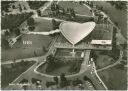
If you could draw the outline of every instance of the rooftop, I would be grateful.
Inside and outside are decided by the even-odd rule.
[[[88,22],[84,23],[80,24],[82,23],[70,22],[64,22],[60,24],[60,27],[59,25],[62,34],[68,41],[74,45],[87,36],[92,32],[95,26],[95,22]]]
[[[81,33],[79,30],[80,29],[75,28],[76,32],[75,30],[75,33],[72,29],[71,32],[69,29],[68,31],[66,26],[66,33],[64,32],[64,34],[63,33],[63,29],[62,32],[58,38],[55,44],[55,47],[60,48],[69,48],[84,49],[100,49],[111,50],[112,46],[111,45],[112,39],[113,27],[110,25],[100,24],[96,24],[95,29],[94,27],[93,31],[91,30],[90,32],[92,33],[87,33],[89,34],[85,35],[86,33],[87,32],[83,30]],[[91,44],[92,41],[101,41],[98,43],[103,43],[103,44],[104,45],[100,44]],[[76,43],[73,47],[72,40],[74,44],[75,43]],[[79,31],[78,34],[76,31]],[[86,27],[82,27],[80,28],[84,28]],[[65,36],[65,34],[66,34],[68,35]],[[77,38],[77,42],[76,40]],[[106,42],[104,43],[102,42]],[[69,24],[68,25],[69,27]],[[70,34],[68,34],[67,33],[68,33]],[[68,39],[69,38],[71,39]]]

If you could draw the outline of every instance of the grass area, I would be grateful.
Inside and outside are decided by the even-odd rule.
[[[50,37],[41,35],[35,35],[37,36],[33,35],[24,35],[22,38],[22,40],[17,42],[14,46],[14,48],[4,49],[3,48],[1,53],[2,61],[17,59],[26,58],[27,58],[31,57],[44,55],[46,52],[44,49],[45,48],[47,49],[49,45],[50,44],[52,39]],[[32,41],[32,44],[23,44],[23,41]],[[34,53],[35,51],[36,55]]]
[[[49,31],[53,29],[52,25],[53,27],[53,25],[51,20],[46,19],[39,17],[40,18],[36,18],[35,21],[35,30],[33,31],[40,32]]]
[[[60,73],[65,73],[65,75],[71,75],[79,72],[81,65],[82,62],[79,60],[69,60],[65,62],[61,60],[59,60],[55,62],[54,67],[51,67],[51,65],[48,69],[47,67],[48,67],[47,63],[42,64],[37,70],[37,71],[45,74],[57,76],[62,74]],[[47,72],[46,71],[47,69],[51,71]]]
[[[95,52],[97,56],[96,61],[95,59],[96,64],[96,68],[99,69],[107,66],[114,63],[116,60],[114,60],[111,56],[110,57],[111,53],[107,51],[95,51]]]
[[[104,82],[110,91],[111,90],[126,90],[127,88],[127,68],[122,67],[119,63],[119,65],[117,65],[113,67],[103,71],[99,72],[98,73],[101,78]]]
[[[1,67],[1,87],[4,88],[10,84],[8,83],[10,83],[15,79],[22,73],[24,72],[36,62],[32,61],[29,61],[31,62],[25,61],[27,62],[21,62],[13,64],[9,64],[3,65]]]
[[[125,10],[119,10],[114,7],[115,6],[110,6],[112,5],[104,1],[95,1],[94,4],[101,6],[103,6],[103,11],[107,12],[107,14],[113,22],[117,22],[119,27],[121,30],[121,32],[126,39],[127,36],[127,32],[126,34],[127,30],[127,11]]]
[[[17,41],[16,44],[14,44],[13,48],[3,49],[2,47],[2,61],[10,60],[15,59],[27,58],[29,57],[40,56],[46,53],[47,52],[42,49],[45,48],[47,49],[49,45],[52,41],[52,38],[50,36],[38,35],[23,35],[20,40]],[[36,29],[34,31],[38,32],[49,31],[52,29],[52,25],[51,21],[40,18],[38,18],[36,19],[36,23],[35,25]],[[30,41],[33,43],[31,44],[23,44],[23,41]],[[34,53],[35,50],[36,54],[36,56]]]

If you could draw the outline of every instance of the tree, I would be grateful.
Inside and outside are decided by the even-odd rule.
[[[1,46],[4,50],[5,49],[9,48],[9,43],[5,36],[2,36],[1,41]]]
[[[35,21],[32,17],[28,19],[27,22],[28,26],[33,26],[35,23]]]
[[[53,30],[60,28],[59,27],[59,23],[54,19],[52,19],[52,24]]]
[[[61,73],[60,78],[60,87],[64,87],[68,85],[68,83],[67,78],[66,78],[64,73]]]
[[[29,26],[28,30],[29,28],[29,31],[34,31],[35,30],[35,26]]]
[[[20,31],[20,29],[18,28],[13,28],[13,29],[14,32],[17,36],[21,34]]]
[[[47,56],[46,60],[48,64],[54,64],[54,59],[55,59],[51,53],[49,56]]]
[[[74,18],[76,15],[74,9],[70,8],[69,9],[69,16],[70,18]]]
[[[21,62],[21,66],[25,66],[25,61],[23,60],[21,60],[20,64]]]
[[[54,11],[55,10],[55,6],[54,2],[51,6],[51,10]]]
[[[46,47],[44,46],[42,46],[42,50],[43,52],[47,52],[48,51]]]
[[[51,53],[50,55],[46,57],[46,67],[45,71],[48,72],[49,72],[55,69],[55,60],[54,62],[55,59]]]
[[[108,3],[109,3],[117,9],[122,10],[123,10],[127,9],[127,5],[126,7],[127,2],[125,1],[108,1]]]
[[[54,78],[53,76],[53,79],[56,83],[57,85],[59,80],[57,76],[56,75]]]
[[[38,17],[39,16],[43,16],[41,14],[41,10],[37,10]]]
[[[5,32],[5,36],[9,36],[10,34],[10,33],[7,29]]]

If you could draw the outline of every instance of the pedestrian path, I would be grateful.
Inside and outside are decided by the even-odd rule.
[[[35,34],[40,35],[50,35],[55,33],[59,33],[61,31],[58,29],[54,30],[52,30],[48,32],[29,32],[26,34],[32,34],[37,35]]]
[[[108,89],[107,87],[102,80],[97,73],[96,66],[95,68],[95,63],[93,61],[93,67],[95,74],[104,87],[107,91]]]
[[[3,62],[1,62],[1,66],[2,65],[8,64],[15,63],[23,61],[36,61],[37,62],[39,57],[35,57],[31,58],[27,58],[14,60],[10,60]]]
[[[82,65],[81,63],[81,68],[79,73],[82,73],[86,71],[84,70],[87,70],[89,58],[90,56],[90,50],[87,50],[83,53],[86,53],[84,55],[84,59]]]

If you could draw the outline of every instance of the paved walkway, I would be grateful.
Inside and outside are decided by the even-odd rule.
[[[29,32],[26,34],[32,34],[37,35],[35,34],[40,35],[50,35],[55,33],[59,33],[61,31],[58,29],[54,30],[52,30],[48,32]]]
[[[108,89],[107,87],[102,80],[97,73],[96,66],[95,68],[95,63],[93,61],[93,67],[95,74],[98,78],[99,80],[102,84],[107,91]]]
[[[79,73],[81,73],[85,72],[85,71],[87,68],[88,63],[90,55],[90,50],[87,50],[83,53],[85,53],[84,56],[84,60],[82,64],[81,63],[81,68]]]

